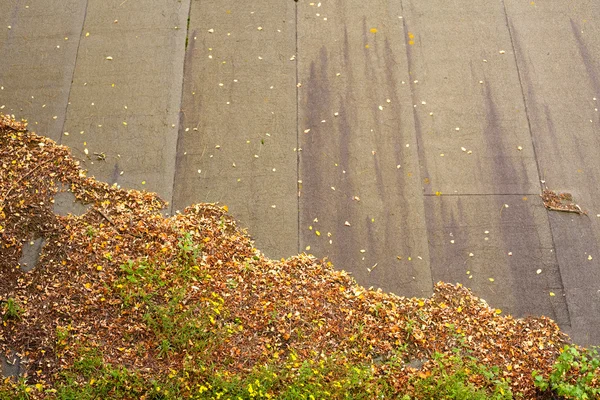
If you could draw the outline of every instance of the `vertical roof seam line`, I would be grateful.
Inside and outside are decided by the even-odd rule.
[[[501,0],[503,8],[505,19],[506,28],[510,38],[512,51],[520,87],[529,133],[531,141],[532,149],[536,165],[538,181],[541,193],[543,191],[544,187],[541,181],[543,179],[542,176],[536,149],[529,113],[529,109],[527,105],[527,100],[525,95],[521,73],[519,66],[513,37],[513,33],[510,26],[505,0]],[[547,219],[549,231],[552,243],[554,259],[558,268],[561,289],[564,295],[564,286],[562,274],[560,270],[560,265],[557,254],[553,229],[549,217]],[[568,325],[571,326],[571,317],[568,303],[565,298],[565,306],[567,310]],[[555,310],[555,306],[551,303],[553,310]]]
[[[182,138],[182,119],[183,113],[182,109],[183,103],[183,94],[184,90],[187,50],[186,42],[189,35],[189,20],[191,17],[192,0],[189,0],[186,22],[186,41],[184,41],[184,49],[181,78],[179,107],[178,118],[177,136],[175,152],[175,164],[173,172],[173,178],[169,211],[169,215],[173,215],[174,209],[174,203],[178,163],[177,161],[179,154]]]
[[[299,109],[300,93],[298,85],[299,83],[299,69],[298,38],[298,2],[295,2],[295,51],[296,85],[296,175],[297,197],[297,252],[300,253],[300,201],[300,149],[300,138],[299,131],[300,133],[299,118]]]
[[[87,12],[89,1],[90,0],[86,0],[80,34],[75,55],[74,63],[72,72],[71,77],[71,81],[69,86],[69,90],[67,98],[67,103],[65,106],[65,110],[64,117],[62,123],[61,131],[59,132],[58,143],[60,145],[62,145],[63,137],[63,133],[66,125],[67,113],[70,102],[70,97],[74,79],[76,68],[78,56],[83,34],[84,29],[87,16]]]

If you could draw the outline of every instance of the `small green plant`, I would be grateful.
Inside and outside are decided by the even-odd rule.
[[[179,267],[178,275],[185,281],[189,281],[189,279],[196,279],[199,275],[200,268],[196,264],[202,250],[202,245],[194,243],[193,237],[191,232],[187,232],[179,239],[178,246],[179,250],[178,255]]]
[[[61,372],[62,380],[54,386],[57,400],[88,400],[104,398],[120,399],[139,398],[152,392],[148,387],[150,383],[144,380],[137,371],[129,370],[123,367],[114,367],[103,362],[102,356],[97,350],[89,349],[84,349],[80,356],[79,360],[75,362],[73,366]]]
[[[73,365],[73,371],[81,375],[86,378],[90,378],[97,374],[98,371],[102,369],[104,365],[102,356],[97,348],[83,348],[78,350],[79,358]]]
[[[490,368],[477,363],[476,359],[468,355],[461,355],[458,348],[453,355],[445,355],[438,353],[433,355],[434,367],[427,371],[416,375],[413,382],[414,396],[419,399],[462,399],[467,400],[512,399],[512,394],[509,383],[500,377],[497,366]],[[473,382],[479,382],[477,387]]]
[[[69,324],[68,326],[57,326],[55,331],[56,337],[55,345],[55,349],[58,353],[62,350],[67,348],[70,336],[70,332],[72,328]]]
[[[168,339],[165,338],[160,341],[158,348],[158,353],[159,357],[163,358],[168,356],[168,355],[174,351],[173,347],[171,343]]]
[[[186,232],[183,237],[180,238],[178,243],[179,253],[179,259],[183,261],[186,264],[194,264],[200,253],[201,249],[198,245],[194,244],[191,232]]]
[[[161,266],[154,265],[144,260],[137,262],[129,261],[121,265],[120,268],[121,272],[120,277],[114,284],[112,289],[116,289],[117,293],[121,296],[126,306],[129,306],[139,302],[146,303],[154,297],[157,289],[164,287],[166,283],[161,277],[162,270]]]
[[[2,317],[3,321],[12,320],[21,320],[21,318],[23,311],[19,305],[14,298],[9,298],[3,303],[2,312]]]
[[[94,237],[96,232],[94,228],[90,225],[86,227],[86,236],[90,237],[88,238],[92,238]]]
[[[583,349],[572,346],[566,345],[563,349],[552,368],[552,371],[547,378],[538,371],[532,373],[535,385],[542,391],[546,392],[550,391],[567,398],[578,399],[595,399],[600,397],[600,359],[597,348]]]
[[[28,400],[31,398],[30,393],[31,389],[27,383],[27,378],[23,377],[18,377],[15,383],[9,380],[5,381],[8,385],[4,387],[0,388],[0,400]]]
[[[67,340],[69,336],[69,332],[70,328],[69,326],[64,327],[60,326],[56,326],[56,336],[57,342],[62,342]]]

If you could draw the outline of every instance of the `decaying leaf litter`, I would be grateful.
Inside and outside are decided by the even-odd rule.
[[[406,298],[362,288],[346,272],[334,270],[330,262],[303,254],[279,261],[266,258],[220,205],[198,203],[167,219],[160,214],[165,203],[152,193],[120,189],[87,177],[67,148],[26,130],[26,125],[3,115],[0,121],[0,194],[0,232],[3,241],[0,250],[0,300],[15,299],[23,311],[19,319],[4,320],[0,334],[0,350],[5,356],[15,350],[25,362],[28,381],[49,389],[60,377],[59,372],[76,361],[78,349],[85,346],[102,348],[104,362],[134,369],[150,377],[165,376],[179,370],[196,344],[190,340],[182,351],[165,356],[160,350],[159,338],[149,329],[143,304],[130,292],[130,303],[124,301],[123,284],[127,267],[131,272],[143,265],[152,265],[158,278],[181,275],[173,261],[183,253],[191,259],[189,278],[172,280],[184,292],[178,306],[182,313],[209,313],[210,324],[202,328],[207,332],[227,332],[218,345],[209,350],[221,370],[243,375],[257,365],[293,357],[303,360],[318,359],[331,354],[343,354],[349,362],[371,362],[374,373],[385,375],[400,394],[406,391],[410,376],[431,369],[433,352],[449,353],[462,342],[480,363],[499,367],[503,377],[509,379],[514,393],[533,396],[532,369],[547,373],[568,339],[553,321],[544,317],[519,319],[501,315],[464,287],[438,282],[431,298]],[[92,205],[82,216],[62,216],[52,213],[53,198],[61,186],[69,188],[79,201]],[[37,267],[27,274],[20,271],[18,263],[23,242],[44,236],[46,242]],[[139,287],[165,303],[173,296],[173,288],[158,285],[159,280],[140,280]],[[405,351],[405,364],[392,366],[383,362],[401,348]],[[407,365],[414,359],[427,360],[419,370]],[[199,252],[189,252],[181,246],[183,237]],[[44,391],[31,394],[43,398]],[[62,336],[59,332],[68,332],[68,339]]]
[[[542,192],[541,196],[545,207],[550,210],[555,211],[569,212],[579,214],[588,214],[584,211],[583,211],[579,205],[573,202],[573,198],[572,194],[565,192],[557,193],[546,188]]]

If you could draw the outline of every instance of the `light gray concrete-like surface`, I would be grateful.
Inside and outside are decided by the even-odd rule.
[[[13,355],[10,357],[5,357],[4,355],[0,355],[0,376],[8,378],[15,378],[19,376],[23,371],[21,364],[21,359],[15,355]]]
[[[40,255],[41,255],[42,249],[45,243],[45,240],[42,236],[33,240],[28,241],[23,244],[22,250],[22,254],[19,260],[19,264],[22,271],[27,272],[37,267]]]
[[[539,192],[540,187],[523,98],[519,84],[518,74],[502,2],[474,2],[466,0],[438,3],[434,8],[432,2],[404,1],[403,19],[406,33],[409,43],[406,47],[410,65],[411,87],[414,94],[413,102],[419,125],[418,133],[426,195],[437,192],[444,194],[530,194]]]
[[[16,0],[3,0],[0,4],[0,80],[0,113],[13,114],[19,119],[28,119],[29,129],[58,141],[62,132],[82,26],[84,22],[86,2],[77,0],[66,0],[62,1],[46,0],[27,2]]]
[[[313,4],[305,2],[298,5],[299,90],[300,180],[300,226],[301,250],[329,256],[337,266],[351,272],[362,285],[379,287],[400,295],[415,296],[428,296],[432,289],[417,141],[410,86],[400,82],[410,80],[402,20],[385,7],[365,7],[359,3],[348,4],[338,1]]]
[[[520,72],[521,85],[527,109],[540,172],[545,186],[555,190],[572,193],[575,200],[589,215],[551,214],[550,219],[555,247],[570,313],[573,337],[585,344],[600,344],[600,222],[600,142],[598,134],[600,127],[600,30],[600,3],[592,1],[582,1],[577,3],[527,4],[512,0],[506,2],[510,27]]]
[[[21,2],[6,0],[0,18],[0,111],[29,119],[33,130],[68,145],[95,177],[130,188],[153,190],[171,203],[170,213],[197,202],[222,202],[256,240],[256,246],[272,257],[287,257],[302,251],[330,259],[336,267],[350,271],[361,284],[408,296],[428,296],[435,281],[462,282],[494,307],[515,316],[542,315],[555,319],[578,345],[600,345],[600,139],[600,3],[590,0],[576,2],[387,0],[366,3],[358,0],[266,0],[258,2],[235,0],[110,0]],[[586,215],[546,211],[539,195],[544,188],[571,193]]]
[[[410,67],[413,104],[417,120],[422,178],[423,179],[433,281],[460,282],[488,301],[490,305],[513,315],[547,315],[566,328],[571,324],[548,216],[539,196],[541,185],[527,114],[505,9],[502,2],[489,3],[458,0],[433,7],[428,2],[404,1],[403,19],[408,43],[406,47]]]
[[[70,92],[65,124],[60,143],[71,147],[76,155],[83,159],[90,175],[110,183],[153,191],[170,200],[172,195],[184,56],[189,1],[155,0],[131,1],[111,1],[89,0]]]
[[[188,35],[176,172],[173,210],[181,210],[186,206],[199,201],[219,202],[226,206],[256,240],[256,246],[272,258],[288,257],[297,252],[298,236],[296,89],[296,44],[295,5],[294,1],[265,0],[260,3],[218,0],[214,1],[192,2]]]
[[[564,327],[570,326],[569,314],[559,268],[553,244],[546,211],[539,196],[530,197],[518,195],[473,195],[469,196],[428,196],[426,203],[432,272],[434,281],[460,282],[483,298],[492,306],[512,315],[546,315]]]

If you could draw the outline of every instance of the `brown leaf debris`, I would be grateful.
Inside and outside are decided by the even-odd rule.
[[[406,298],[359,287],[347,273],[334,270],[331,263],[301,254],[282,261],[268,259],[255,249],[249,237],[219,205],[201,203],[187,208],[183,213],[165,219],[160,212],[165,203],[154,194],[132,190],[124,191],[87,177],[66,148],[25,130],[25,126],[4,116],[0,121],[0,238],[0,299],[15,298],[24,309],[21,320],[5,323],[0,332],[0,353],[14,350],[27,361],[28,380],[51,386],[61,370],[75,362],[78,343],[91,343],[102,348],[105,361],[158,375],[179,369],[185,361],[185,352],[162,358],[157,349],[156,339],[144,320],[143,305],[125,306],[118,291],[123,265],[133,261],[153,259],[157,277],[177,276],[178,243],[186,233],[202,250],[193,261],[191,280],[175,282],[185,291],[179,308],[190,313],[210,313],[212,325],[207,330],[227,329],[229,333],[211,351],[215,360],[229,360],[221,367],[240,375],[269,360],[284,359],[292,352],[304,360],[339,351],[352,362],[372,362],[374,371],[389,375],[400,392],[416,370],[407,365],[396,370],[375,361],[388,359],[402,345],[410,358],[429,360],[434,352],[451,353],[460,340],[470,349],[472,356],[488,366],[498,366],[516,392],[531,395],[534,390],[531,374],[532,369],[548,372],[567,339],[554,322],[544,317],[520,319],[500,315],[462,285],[436,284],[433,295],[428,299]],[[60,185],[69,188],[81,202],[92,205],[90,210],[81,216],[58,216],[52,212],[52,200]],[[27,273],[22,272],[18,263],[23,242],[39,237],[46,239],[38,267]],[[158,299],[168,299],[170,290],[149,280],[138,283]],[[69,331],[69,341],[56,340],[58,331]],[[547,193],[548,204],[558,207]],[[421,370],[431,367],[427,360]]]

